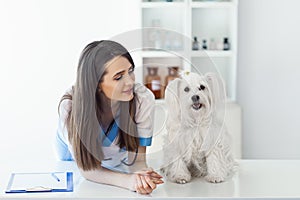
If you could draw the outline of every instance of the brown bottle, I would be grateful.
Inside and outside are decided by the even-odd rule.
[[[165,85],[167,86],[169,82],[179,77],[178,74],[179,67],[175,66],[173,67],[168,67],[168,76],[166,76],[165,81]]]
[[[165,78],[165,85],[162,96],[164,96],[164,93],[167,86],[169,82],[179,77],[178,72],[179,68],[178,66],[174,66],[172,67],[168,67],[168,74]]]
[[[149,88],[153,93],[155,97],[155,99],[160,99],[162,97],[161,94],[161,79],[159,75],[157,74],[158,72],[158,67],[148,67],[148,75],[147,75],[145,80],[146,80],[145,84],[147,88]]]

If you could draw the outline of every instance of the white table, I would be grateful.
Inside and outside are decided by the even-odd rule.
[[[182,185],[169,182],[166,182],[158,187],[151,195],[144,196],[124,189],[111,186],[94,183],[86,180],[80,175],[74,162],[40,162],[36,161],[36,164],[28,163],[23,163],[20,165],[12,165],[8,163],[4,164],[1,163],[0,182],[0,198],[22,198],[26,199],[35,198],[39,199],[44,198],[56,198],[85,199],[90,198],[107,199],[108,197],[117,199],[138,198],[147,198],[151,197],[159,199],[178,197],[184,199],[184,197],[191,197],[199,199],[209,198],[213,197],[222,199],[265,198],[300,198],[300,160],[239,160],[239,170],[231,179],[225,182],[217,184],[208,183],[202,179],[193,179],[190,183]],[[60,171],[74,171],[74,192],[68,193],[41,193],[5,194],[4,192],[11,172]]]

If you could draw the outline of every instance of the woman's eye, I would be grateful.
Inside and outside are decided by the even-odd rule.
[[[120,80],[122,77],[122,75],[120,75],[114,78],[116,80]]]
[[[185,92],[189,92],[190,88],[189,90],[189,87],[185,87],[184,90]]]
[[[204,90],[205,88],[205,86],[204,85],[200,85],[199,90]]]
[[[134,72],[134,67],[131,67],[128,72],[130,73]]]

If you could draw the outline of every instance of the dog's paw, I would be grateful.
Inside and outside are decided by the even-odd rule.
[[[206,177],[205,175],[205,180],[212,183],[219,183],[224,181],[225,179],[222,177],[214,175],[207,175]]]
[[[186,184],[188,181],[184,179],[176,179],[176,181],[175,179],[176,183],[181,184]]]
[[[177,177],[176,175],[173,180],[175,180],[173,181],[179,184],[184,184],[188,183],[191,179],[191,175],[190,174],[186,174],[182,175],[184,174],[178,175],[177,173]]]

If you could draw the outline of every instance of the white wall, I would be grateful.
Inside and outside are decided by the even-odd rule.
[[[57,120],[57,104],[64,90],[72,84],[75,78],[77,61],[82,48],[89,42],[94,40],[107,39],[128,30],[139,28],[140,22],[139,0],[42,0],[0,0],[0,89],[1,93],[0,106],[0,137],[0,164],[6,160],[19,159],[30,159],[31,155],[35,155],[43,159],[54,159],[52,141],[56,130]],[[243,106],[243,158],[300,158],[300,129],[299,125],[300,113],[300,92],[296,89],[300,82],[300,60],[299,56],[300,38],[300,13],[298,9],[300,5],[300,0],[240,0],[239,27],[238,92],[238,102]]]
[[[0,24],[1,28],[0,35],[0,89],[1,93],[0,106],[0,122],[1,126],[0,135],[0,164],[6,160],[28,160],[33,155],[42,159],[55,159],[52,146],[57,124],[57,108],[60,97],[69,86],[74,82],[79,55],[84,46],[95,40],[108,39],[117,34],[140,27],[139,0],[109,0],[105,1],[93,0],[0,0]]]
[[[239,5],[239,44],[238,67],[238,83],[237,98],[243,109],[243,158],[282,158],[289,159],[300,158],[300,91],[298,87],[300,86],[300,56],[299,52],[300,44],[300,0],[240,0]]]

